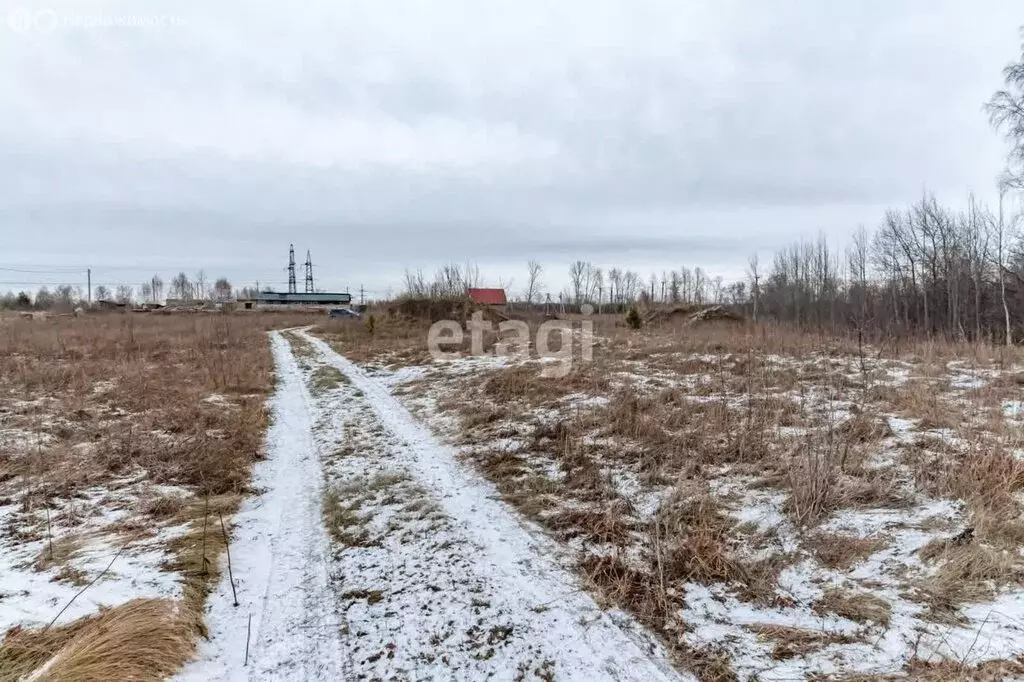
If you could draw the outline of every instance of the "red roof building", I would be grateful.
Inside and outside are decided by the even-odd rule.
[[[498,288],[469,288],[466,292],[473,303],[484,305],[506,305],[507,301],[504,289]]]

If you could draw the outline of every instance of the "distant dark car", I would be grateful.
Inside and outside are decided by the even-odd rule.
[[[360,316],[358,312],[345,308],[339,308],[337,309],[331,309],[328,313],[329,317],[334,318],[359,318]]]

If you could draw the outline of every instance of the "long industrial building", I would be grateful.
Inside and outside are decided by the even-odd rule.
[[[352,297],[347,293],[329,293],[325,292],[313,293],[258,292],[253,300],[257,303],[264,304],[295,305],[347,305],[351,303]]]

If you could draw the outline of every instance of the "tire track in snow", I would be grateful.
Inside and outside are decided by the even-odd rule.
[[[234,519],[231,557],[239,603],[235,608],[226,565],[219,586],[208,598],[206,618],[211,636],[200,645],[198,660],[187,665],[176,678],[180,680],[343,680],[336,613],[327,575],[329,543],[321,521],[322,473],[320,459],[312,438],[311,400],[300,369],[287,341],[277,332],[270,333],[277,378],[276,392],[270,401],[271,425],[267,434],[267,459],[254,466],[253,486],[262,493],[247,499]],[[249,614],[252,618],[248,666],[244,666]]]
[[[541,640],[533,643],[553,659],[557,679],[586,681],[607,680],[619,682],[692,679],[673,670],[662,647],[627,614],[602,611],[581,588],[576,578],[556,563],[557,547],[551,539],[527,530],[505,504],[497,500],[490,484],[457,463],[453,449],[438,442],[382,385],[330,348],[325,342],[306,333],[299,332],[318,352],[322,361],[340,370],[358,390],[378,421],[400,445],[397,451],[387,455],[395,458],[394,465],[407,467],[416,482],[438,499],[462,542],[459,559],[471,561],[470,576],[485,583],[485,591],[502,602],[503,613],[528,626],[525,636]],[[511,679],[512,670],[495,670],[498,679]],[[459,611],[453,594],[451,608],[454,616]]]

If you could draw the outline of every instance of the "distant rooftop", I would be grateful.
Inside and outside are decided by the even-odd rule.
[[[505,305],[507,302],[505,290],[501,288],[468,288],[467,293],[473,303],[485,305]]]

